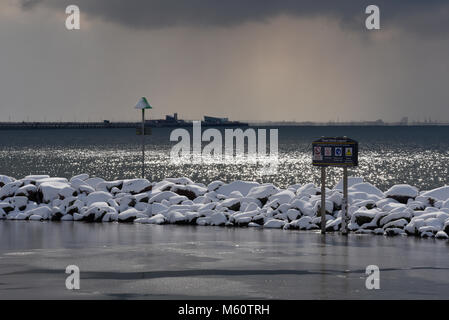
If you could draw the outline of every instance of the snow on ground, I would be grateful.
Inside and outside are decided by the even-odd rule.
[[[189,224],[205,226],[248,227],[306,230],[320,229],[320,188],[311,183],[302,185],[296,184],[283,189],[269,183],[262,184],[248,181],[236,181],[229,183],[214,181],[208,185],[194,182],[186,177],[170,178],[157,182],[151,182],[145,179],[133,179],[109,181],[84,174],[80,174],[69,179],[39,175],[32,175],[19,179],[0,175],[0,220],[109,222],[155,224]],[[431,190],[420,191],[413,186],[402,184],[394,186],[384,192],[360,178],[350,177],[349,185],[348,227],[350,231],[362,234],[369,233],[389,236],[408,235],[441,239],[448,239],[449,229],[449,185]],[[330,232],[339,231],[341,227],[343,194],[341,181],[335,188],[326,190],[326,230]]]

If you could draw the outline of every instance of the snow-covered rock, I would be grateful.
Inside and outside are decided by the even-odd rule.
[[[103,191],[96,191],[92,193],[91,193],[87,196],[86,203],[87,206],[89,206],[93,204],[93,203],[104,202],[109,202],[107,201],[113,198],[113,197],[111,194]]]
[[[42,198],[43,202],[49,202],[55,199],[60,198],[64,198],[77,195],[75,189],[71,187],[68,183],[53,181],[44,182],[40,183],[38,190],[42,194]]]
[[[385,192],[385,195],[390,198],[392,198],[402,203],[406,204],[409,198],[413,198],[414,199],[418,196],[419,192],[417,188],[406,184],[398,184],[400,185],[395,185]]]
[[[150,182],[146,179],[131,179],[129,180],[124,180],[123,183],[121,190],[123,193],[137,194],[149,191],[153,188]]]
[[[286,223],[285,221],[276,219],[270,219],[262,226],[265,228],[283,228]]]
[[[236,181],[227,184],[221,181],[214,181],[207,186],[201,183],[195,183],[188,178],[168,178],[162,181],[152,183],[145,179],[135,179],[108,181],[96,177],[92,178],[87,174],[79,174],[72,177],[69,182],[66,178],[51,177],[47,175],[31,175],[19,180],[14,178],[0,175],[0,220],[115,222],[132,222],[144,224],[189,224],[217,226],[254,227],[309,230],[318,229],[321,224],[320,209],[321,201],[320,190],[313,183],[292,185],[284,189],[268,183],[260,184],[256,182]],[[449,185],[420,193],[417,188],[407,185],[395,185],[384,193],[376,187],[360,178],[352,178],[349,185],[348,229],[359,234],[409,235],[445,239],[449,231]],[[341,227],[343,195],[340,184],[333,189],[326,189],[326,230],[330,232],[338,231]]]
[[[234,191],[240,191],[240,192],[243,196],[247,196],[247,195],[252,188],[256,186],[259,186],[259,183],[255,182],[242,181],[238,180],[233,182],[229,184],[220,186],[216,191],[218,194],[222,194],[228,197],[230,193]]]
[[[134,221],[137,217],[137,214],[140,212],[135,209],[135,208],[131,208],[122,212],[118,215],[118,220],[121,222],[130,222]]]

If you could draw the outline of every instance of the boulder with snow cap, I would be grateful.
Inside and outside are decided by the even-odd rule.
[[[137,203],[141,202],[148,203],[149,199],[149,194],[147,193],[142,193],[134,195],[134,198]]]
[[[240,227],[247,227],[248,225],[252,220],[252,218],[250,217],[245,216],[232,220],[234,221],[229,221],[234,225]]]
[[[114,197],[110,194],[110,193],[102,191],[96,191],[92,193],[91,193],[87,196],[86,205],[89,206],[97,202],[106,202]]]
[[[37,194],[38,190],[36,186],[32,184],[27,184],[17,189],[14,194],[16,196],[23,196],[27,197],[30,201],[37,201]]]
[[[230,196],[228,195],[233,191],[240,191],[243,196],[247,196],[247,195],[252,188],[256,186],[259,186],[260,184],[256,182],[242,181],[239,180],[232,182],[229,184],[220,186],[216,191],[218,194],[222,194],[226,196]]]
[[[314,224],[313,221],[312,217],[308,216],[304,216],[300,218],[291,222],[290,225],[291,228],[296,229],[305,230],[318,229],[318,225]]]
[[[230,215],[230,220],[231,222],[235,222],[242,218],[247,217],[252,218],[256,216],[260,213],[259,210],[253,210],[255,211],[241,212],[235,212],[234,214]],[[251,221],[252,219],[248,220]]]
[[[298,209],[301,213],[301,214],[309,216],[313,216],[315,212],[314,213],[314,208],[312,205],[312,204],[307,201],[300,199],[296,199],[290,203],[292,209],[293,208]]]
[[[439,231],[435,234],[435,238],[440,239],[449,239],[449,238],[448,234],[444,231]]]
[[[352,185],[348,188],[348,192],[361,192],[365,193],[369,195],[374,195],[380,198],[380,199],[385,198],[385,194],[379,189],[370,183],[366,182],[361,182],[363,183],[357,183]]]
[[[3,200],[10,197],[14,196],[15,192],[21,187],[25,184],[24,183],[23,181],[14,181],[6,184],[0,189],[0,200]]]
[[[58,207],[53,207],[50,219],[52,221],[60,221],[63,216],[64,216],[64,212]]]
[[[194,184],[190,184],[188,185],[174,185],[169,189],[179,195],[181,195],[186,196],[188,199],[193,200],[198,197],[202,196],[208,192],[207,188]]]
[[[92,177],[85,180],[84,180],[86,184],[87,184],[93,188],[98,191],[102,191],[98,189],[97,190],[97,186],[101,183],[106,181],[105,180],[101,178],[97,177]]]
[[[69,184],[68,180],[66,178],[58,177],[51,177],[45,176],[45,178],[38,179],[34,180],[28,180],[24,179],[25,184],[31,183],[34,184],[39,187],[41,184],[46,183],[54,183]]]
[[[313,183],[309,183],[302,186],[296,190],[296,196],[300,197],[305,196],[309,197],[310,196],[319,194],[319,191],[320,189],[316,187]]]
[[[441,231],[437,228],[433,226],[427,225],[425,226],[421,226],[423,227],[418,228],[418,232],[421,237],[432,237],[439,231]]]
[[[151,204],[156,202],[161,203],[163,199],[164,200],[167,200],[172,197],[175,196],[177,196],[177,194],[171,191],[162,191],[151,196],[148,202],[149,203]]]
[[[123,193],[137,194],[145,192],[152,190],[152,184],[146,179],[132,179],[128,180],[123,180],[123,184],[121,190]]]
[[[292,209],[290,209],[287,210],[286,215],[289,221],[293,221],[298,219],[301,215],[301,212],[299,210],[290,208]]]
[[[341,217],[339,217],[333,220],[330,220],[326,222],[326,231],[338,231],[340,229],[341,225]]]
[[[400,219],[391,221],[387,223],[383,226],[383,229],[394,228],[399,228],[403,229],[409,222],[406,220],[402,218]]]
[[[421,200],[432,199],[435,201],[439,200],[444,201],[449,200],[449,186],[443,186],[438,188],[427,191],[421,192],[416,198],[417,200]]]
[[[44,206],[42,206],[25,212],[25,213],[28,217],[29,217],[33,215],[37,215],[41,217],[43,220],[47,220],[51,217],[52,213],[52,209],[50,207]]]
[[[102,181],[98,183],[95,187],[95,190],[100,191],[111,193],[114,188],[119,190],[122,188],[123,184],[123,180],[116,180],[112,181]],[[120,192],[115,192],[118,193]]]
[[[247,197],[258,199],[260,201],[261,201],[262,205],[265,205],[268,200],[269,197],[279,192],[279,189],[272,184],[263,184],[265,185],[256,186],[250,189],[247,195]]]
[[[114,208],[107,206],[109,205],[105,202],[95,202],[88,207],[86,212],[83,214],[84,218],[84,221],[89,222],[101,222],[103,218],[106,213],[116,213],[116,211]]]
[[[25,183],[23,184],[36,184],[38,180],[39,181],[45,179],[59,179],[57,178],[52,178],[48,175],[27,175],[21,180]],[[66,178],[65,180],[61,182],[67,182]]]
[[[14,182],[15,180],[14,178],[4,175],[0,175],[0,188],[1,188],[5,185],[9,183]]]
[[[384,193],[388,197],[386,198],[391,198],[396,200],[401,203],[406,204],[410,198],[414,199],[418,196],[419,192],[419,190],[415,187],[405,184],[398,184],[400,185],[395,185],[393,186]]]
[[[226,208],[230,210],[237,211],[241,210],[240,209],[240,199],[236,198],[229,198],[231,199],[227,199],[218,204],[216,208],[218,210],[222,208]]]
[[[379,210],[375,209],[371,209],[361,208],[352,214],[351,218],[351,222],[355,223],[360,226],[371,222],[379,212]]]
[[[184,224],[188,223],[188,221],[185,215],[180,212],[176,211],[172,211],[164,214],[168,223],[175,224]]]
[[[11,203],[7,202],[0,202],[0,209],[1,209],[7,214],[14,210],[14,206]]]
[[[222,213],[220,212],[216,212],[210,216],[210,225],[215,226],[224,226],[227,221],[227,217]]]
[[[182,203],[184,201],[188,199],[186,196],[177,195],[172,197],[171,197],[167,200],[169,201],[171,205],[178,205]]]
[[[212,191],[216,191],[218,189],[222,186],[223,186],[227,184],[222,181],[214,181],[210,183],[207,187],[208,191],[210,192]]]
[[[28,201],[28,198],[24,196],[14,196],[10,201],[11,205],[15,207],[18,211],[23,211],[26,209]]]
[[[118,221],[121,222],[132,222],[136,219],[137,215],[140,212],[135,209],[135,208],[131,208],[122,212],[118,215]]]
[[[295,193],[289,190],[284,190],[282,191],[270,196],[268,199],[269,202],[274,202],[272,201],[277,200],[279,204],[288,203],[295,197]]]
[[[394,228],[388,228],[384,230],[384,235],[389,236],[405,235],[405,232],[400,228],[396,228],[392,227]]]
[[[397,209],[392,211],[381,219],[379,221],[379,227],[383,227],[386,224],[391,221],[402,219],[404,219],[409,222],[413,215],[413,211],[409,208],[405,208],[405,210],[399,210],[400,208]]]
[[[415,211],[421,211],[425,210],[425,208],[429,205],[428,201],[427,203],[422,201],[417,201],[410,199],[409,200],[407,204],[407,207]]]
[[[67,214],[63,216],[62,216],[60,220],[61,221],[73,221],[74,219],[72,215],[67,215]]]
[[[161,214],[157,214],[153,216],[149,218],[148,217],[147,223],[152,224],[164,224],[166,222],[166,218]]]
[[[268,222],[267,220],[263,226],[265,228],[276,228],[278,229],[283,228],[286,223],[285,221],[276,219],[269,219]]]
[[[44,182],[40,183],[38,188],[38,192],[42,197],[42,202],[47,203],[51,202],[53,200],[58,198],[63,199],[72,196],[76,196],[77,194],[75,189],[71,187],[68,183],[48,181],[49,182]]]

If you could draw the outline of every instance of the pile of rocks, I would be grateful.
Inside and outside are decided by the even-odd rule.
[[[46,221],[123,222],[158,224],[166,223],[223,226],[277,228],[307,230],[319,229],[321,224],[320,209],[320,189],[312,183],[292,185],[285,189],[281,189],[272,184],[260,184],[256,182],[236,181],[228,184],[221,181],[215,181],[207,185],[195,183],[188,178],[168,178],[159,182],[151,182],[145,179],[137,179],[108,181],[85,174],[81,174],[70,179],[49,177],[45,175],[31,175],[19,180],[6,176],[0,176],[0,219]],[[449,186],[421,192],[415,187],[407,185],[396,185],[384,192],[360,178],[349,178],[349,228],[351,232],[389,235],[410,235],[447,239],[449,231]],[[326,191],[326,231],[337,231],[341,229],[342,183]]]

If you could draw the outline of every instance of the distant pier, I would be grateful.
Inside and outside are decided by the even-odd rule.
[[[140,128],[141,123],[135,122],[113,122],[105,121],[103,122],[0,122],[0,130],[17,130],[40,129],[100,129],[123,128]],[[192,127],[192,121],[188,121],[180,120],[176,121],[154,120],[148,120],[144,123],[146,127],[160,128],[169,127]],[[212,122],[202,121],[201,125],[205,127],[247,127],[249,123],[245,123],[237,121],[229,121],[221,123],[219,122]]]
[[[0,122],[0,130],[25,129],[89,129],[112,128],[136,128],[138,124],[137,122],[111,122],[106,121],[102,122]]]

